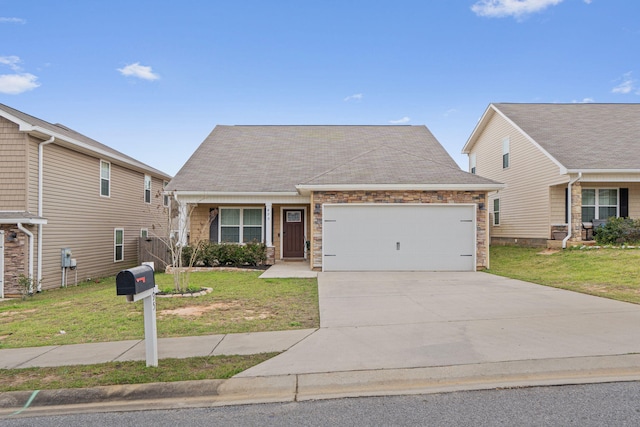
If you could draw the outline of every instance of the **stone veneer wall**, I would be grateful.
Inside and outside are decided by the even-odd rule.
[[[312,227],[312,239],[311,262],[312,268],[322,268],[322,204],[352,203],[395,203],[399,204],[406,203],[435,203],[439,204],[456,203],[476,204],[476,222],[477,244],[476,259],[477,269],[483,269],[488,267],[488,213],[486,203],[486,192],[482,191],[333,191],[329,192],[312,192],[311,202],[312,210],[311,216],[313,220]]]
[[[0,225],[0,229],[5,230],[4,239],[4,292],[5,296],[18,296],[21,294],[18,282],[18,279],[21,274],[26,275],[28,274],[26,267],[27,258],[28,242],[27,236],[14,225]],[[16,232],[16,239],[13,241],[9,241],[9,235]]]

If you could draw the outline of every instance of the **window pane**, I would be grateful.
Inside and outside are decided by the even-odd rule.
[[[145,201],[146,203],[150,203],[151,201],[151,191],[149,190],[145,190]]]
[[[123,260],[123,247],[121,246],[116,246],[115,251],[115,259],[116,261],[120,261]]]
[[[500,216],[499,212],[494,212],[494,225],[499,225],[500,223]]]
[[[494,207],[494,211],[499,211],[500,207],[500,200],[498,199],[494,199],[493,203]]]
[[[583,206],[582,209],[582,221],[585,222],[591,222],[595,217],[595,207],[587,207]]]
[[[115,243],[118,244],[122,244],[123,242],[123,231],[121,230],[116,230],[115,237]]]
[[[239,243],[239,234],[240,228],[238,227],[221,227],[221,242]]]
[[[599,189],[599,204],[602,205],[617,206],[617,190],[613,189]]]
[[[109,181],[104,179],[102,179],[101,182],[101,195],[104,196],[109,196]]]
[[[262,209],[244,209],[243,214],[243,225],[262,225]]]
[[[101,178],[105,179],[109,179],[110,171],[110,164],[105,162],[101,162]]]
[[[595,204],[595,190],[593,189],[583,189],[582,192],[582,205],[584,206],[588,205],[590,206],[594,206]]]
[[[262,227],[244,227],[243,232],[243,243],[260,242],[261,242],[262,238]]]
[[[599,210],[599,219],[605,220],[611,217],[616,217],[617,212],[617,208],[615,207],[600,207]]]
[[[240,225],[240,209],[221,209],[220,214],[220,220],[221,225]]]

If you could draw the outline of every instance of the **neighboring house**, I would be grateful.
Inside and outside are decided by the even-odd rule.
[[[503,187],[499,183],[462,171],[425,126],[217,126],[167,186],[180,205],[182,224],[190,220],[190,241],[232,242],[240,244],[253,241],[266,243],[269,263],[279,260],[309,260],[311,268],[327,271],[372,270],[472,270],[489,267],[486,193]]]
[[[0,235],[2,241],[0,259],[0,290],[5,295],[19,294],[18,279],[21,275],[32,278],[36,284],[34,291],[54,288],[84,280],[107,276],[137,264],[137,244],[141,233],[160,233],[167,223],[162,194],[163,185],[170,180],[170,176],[59,124],[52,124],[0,104]],[[69,249],[68,254],[63,255],[63,249]],[[77,266],[71,269],[72,259]]]
[[[611,217],[640,217],[640,104],[520,104],[499,103],[490,104],[464,147],[462,152],[469,155],[470,172],[505,183],[507,187],[490,195],[489,207],[491,214],[491,239],[494,244],[520,244],[538,246],[563,246],[578,244],[592,237],[593,224]]]

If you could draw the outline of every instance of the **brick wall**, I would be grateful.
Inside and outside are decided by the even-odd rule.
[[[353,203],[436,203],[464,203],[468,204],[472,203],[477,205],[476,213],[477,217],[477,251],[476,261],[478,269],[488,268],[488,234],[487,230],[488,216],[485,192],[457,191],[337,191],[333,192],[314,192],[311,199],[312,235],[311,264],[313,268],[322,268],[322,204]]]

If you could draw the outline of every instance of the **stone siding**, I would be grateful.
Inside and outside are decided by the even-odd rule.
[[[410,203],[416,204],[420,203],[453,204],[457,203],[476,204],[476,222],[477,244],[476,259],[477,269],[483,269],[488,267],[488,232],[487,227],[488,221],[487,200],[485,191],[331,191],[327,192],[313,192],[311,200],[312,214],[311,268],[322,268],[322,204],[352,203],[393,203],[397,204]]]
[[[4,239],[4,291],[5,297],[16,297],[21,295],[18,279],[20,275],[28,275],[27,267],[28,237],[14,225],[0,225],[0,229],[5,230]],[[10,237],[14,232],[16,236],[15,240],[10,240]]]

